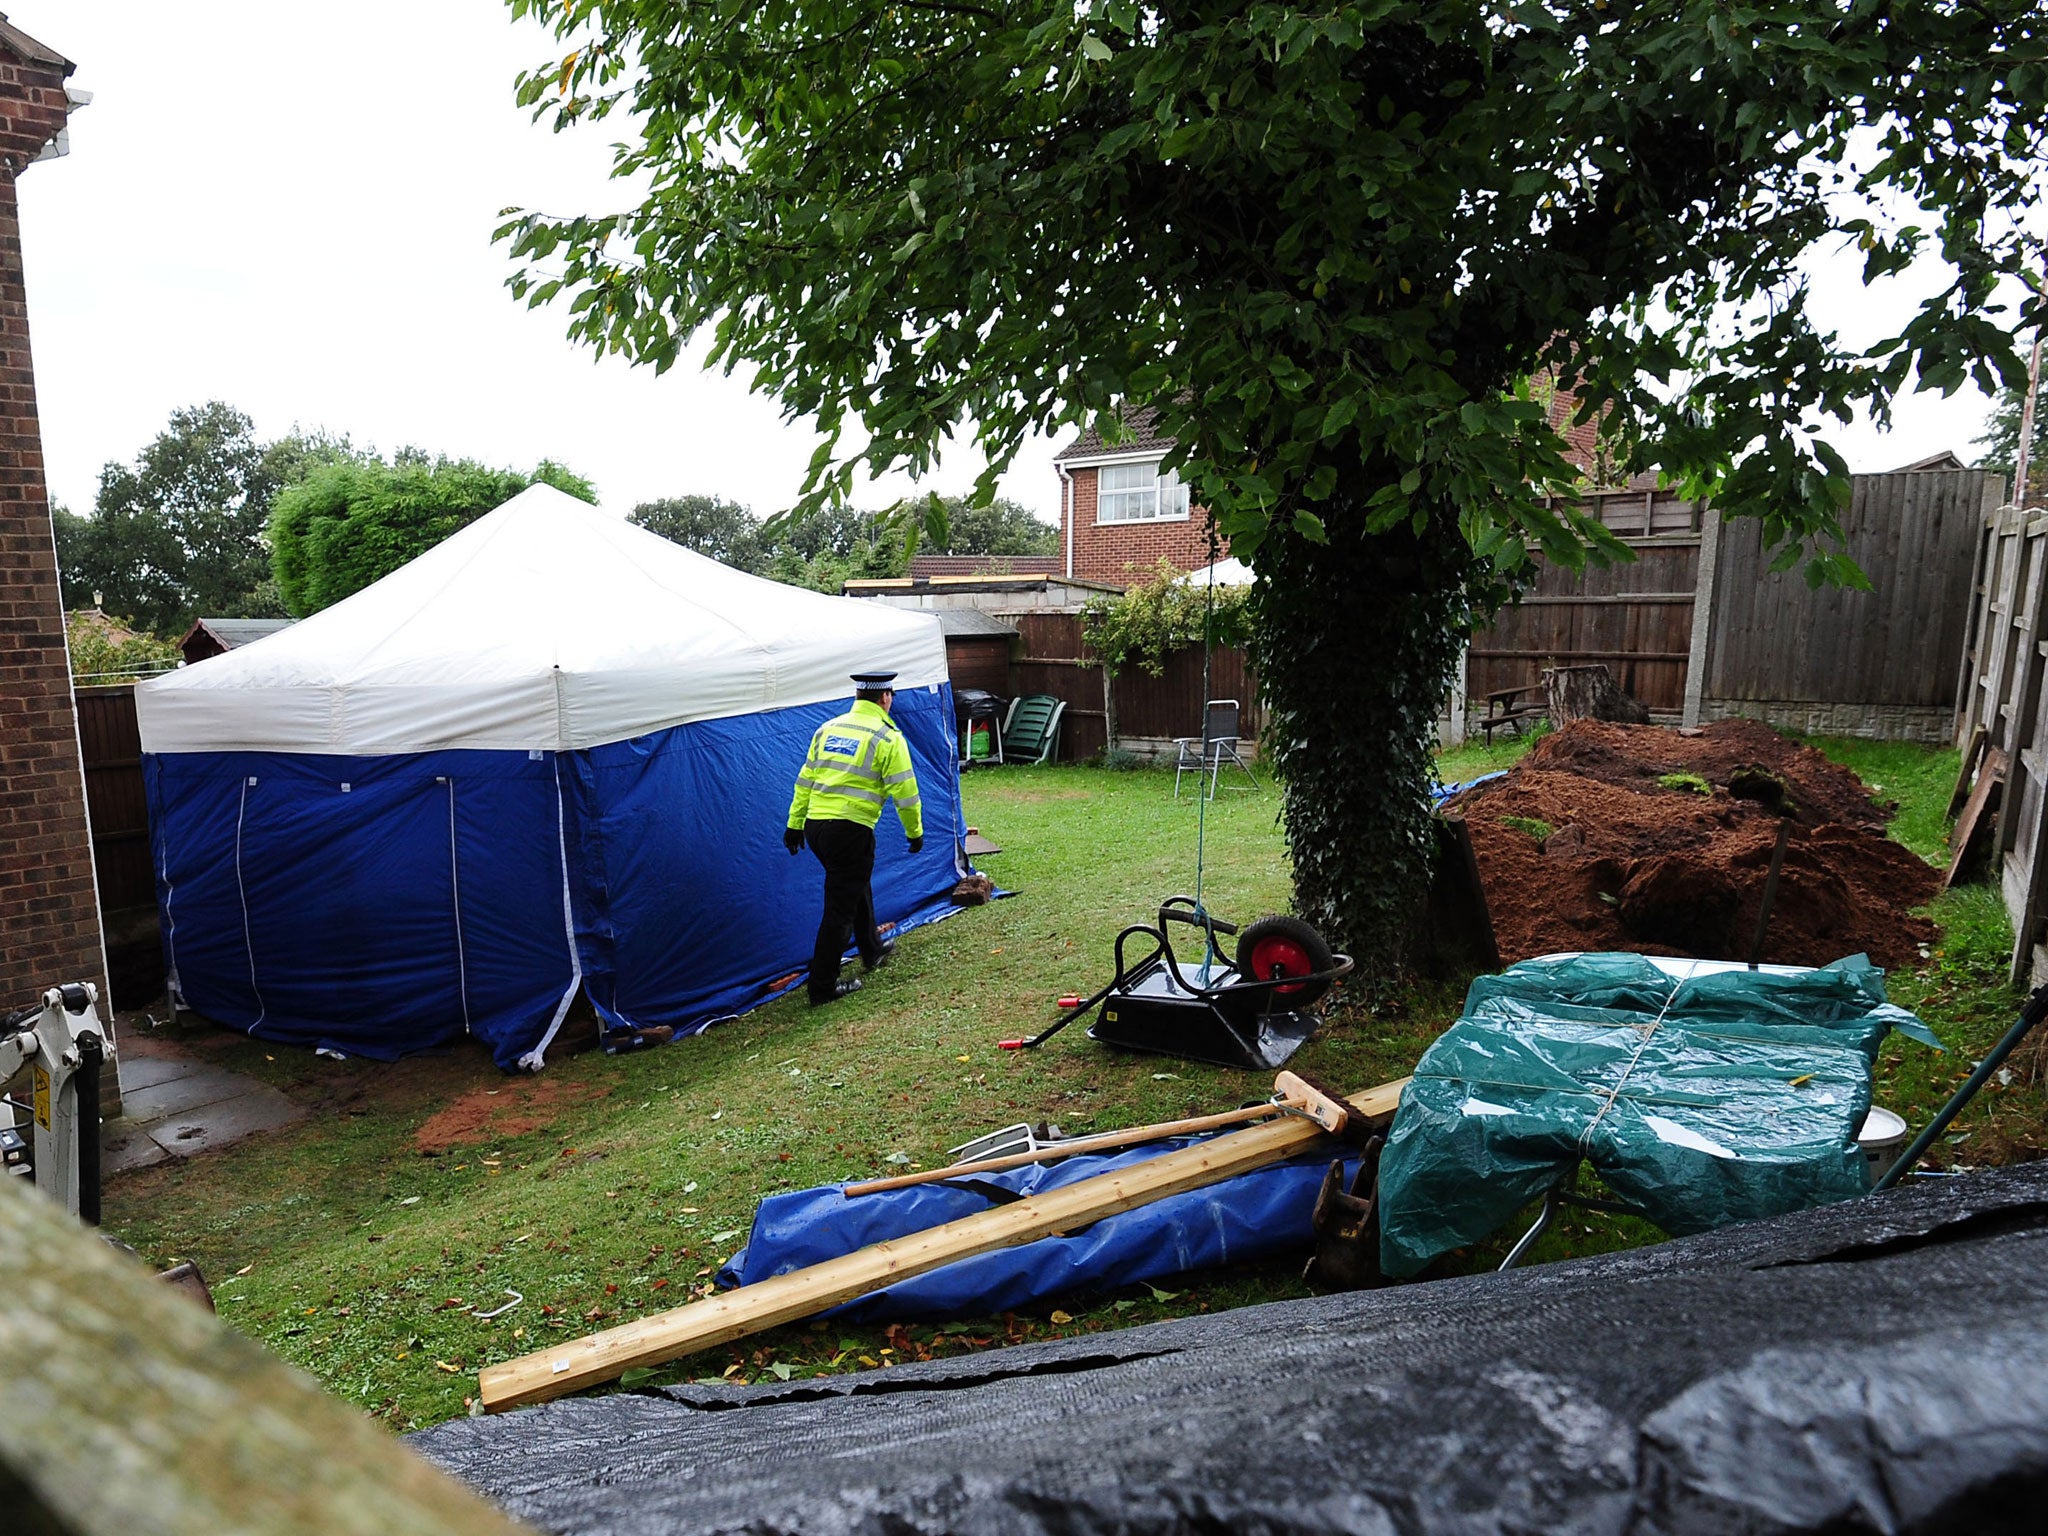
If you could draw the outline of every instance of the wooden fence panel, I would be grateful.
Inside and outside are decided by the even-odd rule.
[[[2041,696],[2048,685],[2048,526],[2048,511],[2003,509],[1986,519],[1977,548],[1970,614],[1964,627],[1968,642],[1957,707],[1958,739],[1972,759],[1994,748],[2004,754],[2008,766],[1994,841],[1993,872],[2015,931],[2010,973],[2015,983],[2048,981],[2048,711]]]
[[[122,1008],[144,1005],[163,989],[164,975],[148,817],[133,685],[83,687],[74,690],[91,836],[113,1005]]]
[[[1957,660],[1964,648],[1980,531],[2003,490],[2003,478],[1986,471],[1934,471],[1855,477],[1852,501],[1842,519],[1845,549],[1871,579],[1872,591],[1808,587],[1800,570],[1771,573],[1761,524],[1751,518],[1726,522],[1720,529],[1705,691],[1709,716],[1749,713],[1782,725],[1937,740],[1949,736],[1957,702]]]
[[[133,686],[80,687],[75,693],[90,825],[103,912],[116,912],[139,907],[155,908],[156,893],[148,842],[148,818]]]
[[[1495,690],[1534,685],[1546,666],[1598,662],[1606,664],[1620,686],[1652,710],[1676,715],[1683,707],[1700,549],[1698,533],[1660,531],[1682,519],[1668,498],[1651,505],[1658,534],[1628,539],[1635,560],[1574,572],[1543,562],[1530,589],[1473,637],[1468,654],[1466,692],[1476,700]],[[1608,497],[1600,515],[1612,526],[1643,504],[1642,495]],[[1686,521],[1693,515],[1689,504],[1678,504]]]
[[[1236,698],[1241,705],[1240,728],[1244,736],[1255,740],[1263,718],[1256,678],[1241,650],[1218,646],[1209,658],[1209,687],[1205,696],[1203,647],[1193,645],[1169,655],[1159,678],[1135,666],[1120,673],[1114,683],[1119,735],[1130,741],[1152,743],[1200,733],[1205,698]],[[1012,665],[1011,690],[1015,694],[1046,693],[1066,702],[1060,760],[1078,762],[1099,754],[1107,743],[1102,674],[1081,636],[1081,618],[1072,614],[1028,614],[1012,616],[1022,641]]]

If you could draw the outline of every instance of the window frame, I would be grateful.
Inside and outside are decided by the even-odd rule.
[[[1193,513],[1188,488],[1175,472],[1159,473],[1162,456],[1099,464],[1097,474],[1094,520],[1097,527],[1118,527],[1189,521]],[[1124,498],[1147,494],[1141,487],[1119,487],[1112,492],[1105,487],[1105,474],[1111,470],[1139,470],[1149,470],[1151,474],[1150,494],[1152,510],[1144,515],[1103,516],[1105,496]],[[1170,492],[1177,492],[1178,511],[1158,511],[1162,499]]]

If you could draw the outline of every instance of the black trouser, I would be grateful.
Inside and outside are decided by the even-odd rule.
[[[879,962],[884,945],[877,931],[870,885],[875,856],[874,830],[845,820],[809,819],[805,828],[806,842],[825,870],[824,907],[809,970],[808,989],[812,1001],[829,1000],[834,994],[849,933],[869,966]]]

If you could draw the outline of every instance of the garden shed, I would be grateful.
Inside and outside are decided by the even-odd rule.
[[[173,997],[222,1024],[264,1037],[388,1060],[473,1033],[505,1068],[538,1068],[580,991],[607,1026],[698,1028],[777,995],[804,967],[818,915],[817,866],[780,845],[792,780],[815,727],[847,705],[852,670],[897,671],[896,720],[911,745],[922,791],[928,843],[913,857],[893,817],[880,828],[874,886],[878,918],[900,930],[953,910],[946,896],[965,869],[945,646],[937,617],[802,590],[738,572],[539,484],[357,595],[254,644],[141,685],[137,697],[160,911]]]

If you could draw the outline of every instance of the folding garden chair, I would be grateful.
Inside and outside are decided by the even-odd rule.
[[[1048,763],[1056,756],[1060,726],[1065,707],[1065,703],[1049,694],[1022,695],[1012,700],[1001,731],[1001,758],[1006,763]]]
[[[1206,707],[1203,734],[1199,737],[1177,738],[1175,798],[1179,796],[1183,774],[1192,771],[1209,777],[1208,797],[1213,799],[1223,763],[1227,760],[1239,768],[1255,788],[1258,782],[1240,752],[1239,722],[1240,706],[1238,700],[1210,700]]]

